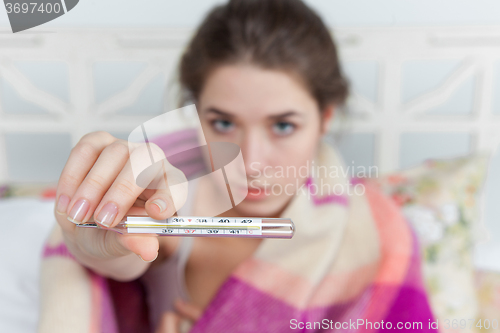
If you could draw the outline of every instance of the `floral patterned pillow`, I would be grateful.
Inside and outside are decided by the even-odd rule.
[[[415,230],[419,238],[423,253],[423,273],[433,310],[440,323],[440,332],[466,332],[473,331],[469,327],[462,329],[456,325],[452,327],[453,320],[474,320],[478,314],[478,301],[474,284],[475,272],[472,249],[475,242],[484,236],[479,217],[480,206],[479,201],[489,159],[485,154],[446,160],[429,160],[416,167],[372,180],[401,207],[404,214]]]
[[[476,322],[476,326],[480,326],[477,324],[482,324],[485,329],[489,326],[494,331],[498,331],[500,323],[500,273],[488,271],[478,271],[476,274],[476,288],[480,307],[478,319],[482,319],[482,323]]]

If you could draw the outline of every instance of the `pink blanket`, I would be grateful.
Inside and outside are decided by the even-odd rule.
[[[294,219],[297,231],[292,240],[265,239],[251,258],[241,263],[224,283],[190,332],[321,332],[334,331],[379,332],[403,329],[422,332],[435,331],[434,320],[422,282],[418,244],[414,234],[395,204],[368,183],[346,179],[341,176],[331,179],[317,175],[310,177],[282,215]],[[40,322],[40,332],[63,332],[76,327],[83,332],[149,332],[148,312],[143,288],[139,280],[123,283],[104,278],[88,270],[75,261],[62,242],[57,226],[46,246],[42,271],[42,304]],[[317,186],[328,182],[333,185],[347,182],[364,189],[364,194],[334,195],[317,195]],[[341,166],[342,162],[332,147],[321,146],[316,165]],[[187,174],[196,169],[201,160],[191,156],[192,163],[183,163]],[[194,134],[188,131],[176,136],[187,144]],[[167,151],[163,140],[156,140]]]

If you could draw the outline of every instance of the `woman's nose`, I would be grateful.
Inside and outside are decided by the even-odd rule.
[[[267,164],[267,156],[270,145],[269,141],[266,144],[266,139],[264,135],[258,131],[247,131],[245,134],[241,145],[240,145],[242,152],[246,170],[247,176],[251,177],[259,174],[262,170]]]

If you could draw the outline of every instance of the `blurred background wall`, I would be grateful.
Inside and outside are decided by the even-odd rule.
[[[350,26],[412,26],[431,25],[435,26],[452,25],[473,25],[500,24],[500,2],[493,0],[407,0],[403,1],[395,0],[306,0],[306,2],[318,11],[323,17],[326,23],[333,27]],[[105,1],[93,0],[81,0],[77,10],[44,25],[45,28],[56,27],[194,27],[199,23],[207,11],[215,5],[225,1],[207,0],[173,1],[154,0],[134,1],[110,0]],[[0,14],[0,25],[7,25],[8,21],[6,13],[2,10]]]
[[[163,112],[166,99],[172,107],[175,103],[163,94],[173,79],[175,62],[186,39],[210,8],[221,1],[196,0],[184,1],[145,0],[141,1],[107,0],[82,0],[74,10],[47,24],[12,37],[5,10],[0,9],[0,123],[0,158],[6,158],[0,164],[1,182],[56,181],[73,144],[88,129],[103,129],[123,138],[141,122]],[[393,108],[404,106],[435,117],[441,121],[425,134],[416,122],[398,134],[397,144],[387,135],[384,142],[369,128],[344,133],[338,144],[347,161],[357,165],[379,165],[384,172],[417,164],[428,158],[445,158],[467,154],[479,147],[487,148],[490,135],[493,143],[495,132],[491,127],[500,117],[500,55],[500,2],[493,0],[348,0],[308,0],[309,4],[318,11],[333,30],[338,29],[344,70],[351,81],[355,97],[351,106],[353,112],[370,112],[376,117],[377,110],[386,110],[389,93],[385,84],[391,79],[383,57],[413,44],[426,43],[433,38],[436,43],[457,42],[456,36],[471,36],[462,40],[461,51],[455,54],[453,47],[438,47],[427,53],[407,55],[397,72],[396,98],[400,100]],[[486,188],[484,220],[491,233],[491,240],[478,248],[478,265],[492,267],[500,256],[500,156],[498,149],[492,160],[490,173]],[[140,29],[168,31],[167,46],[155,45],[162,37],[144,42]],[[443,85],[448,92],[430,104],[421,99]],[[397,110],[393,110],[394,121],[387,124],[386,132],[398,126]],[[369,43],[364,49],[355,49],[357,35]],[[123,103],[132,84],[137,92],[129,102]],[[491,85],[484,97],[484,77]],[[109,46],[117,41],[121,48],[117,51]],[[370,36],[380,44],[369,44]],[[446,119],[457,126],[448,128]],[[491,132],[478,135],[486,127]],[[94,113],[99,114],[99,124],[95,121]],[[68,46],[58,51],[57,45]],[[79,53],[85,53],[89,57],[79,57]],[[64,119],[54,123],[49,119]],[[87,35],[81,31],[95,31]],[[382,155],[378,149],[386,149]]]

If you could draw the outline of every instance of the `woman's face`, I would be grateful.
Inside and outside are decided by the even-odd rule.
[[[218,68],[209,75],[202,91],[197,105],[205,137],[208,142],[221,141],[236,143],[241,148],[245,165],[248,184],[248,195],[236,208],[237,212],[244,216],[275,216],[280,214],[300,186],[304,184],[307,174],[307,169],[316,153],[320,139],[333,110],[328,110],[322,116],[315,100],[299,80],[283,71],[269,70],[249,65],[226,65]]]

